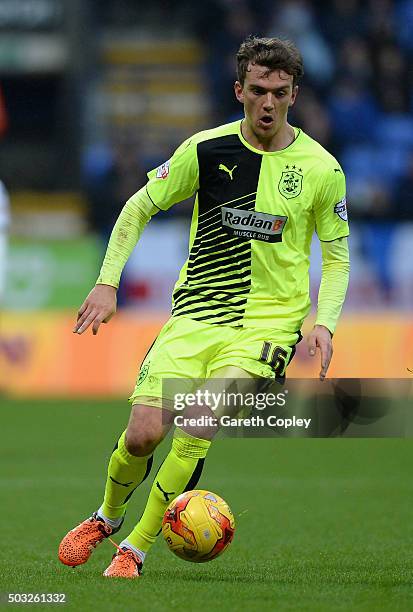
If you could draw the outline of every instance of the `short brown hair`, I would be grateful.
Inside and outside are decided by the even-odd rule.
[[[249,64],[257,64],[266,67],[271,71],[276,70],[282,70],[293,76],[293,86],[295,86],[304,73],[302,57],[299,51],[292,41],[275,38],[262,38],[254,36],[248,36],[242,43],[236,55],[237,63],[237,74],[239,82],[243,85],[244,83]]]

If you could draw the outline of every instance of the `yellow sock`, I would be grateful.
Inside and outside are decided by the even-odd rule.
[[[186,490],[190,490],[195,487],[201,474],[204,461],[211,442],[207,440],[196,438],[186,434],[182,430],[176,429],[174,436],[171,450],[159,470],[153,483],[143,515],[131,533],[126,539],[134,547],[146,553],[151,547],[160,531],[163,517],[166,508],[173,499]]]
[[[121,517],[125,512],[127,504],[133,492],[145,479],[148,475],[152,465],[152,455],[144,457],[137,457],[130,454],[126,448],[125,443],[125,432],[123,432],[118,442],[117,446],[113,452],[109,462],[107,480],[105,490],[104,499],[101,509],[104,516],[110,519],[115,519]]]

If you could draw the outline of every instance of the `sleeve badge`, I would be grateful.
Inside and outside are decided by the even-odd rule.
[[[158,167],[156,171],[156,178],[163,179],[167,179],[170,169],[170,160],[168,160]]]
[[[334,206],[334,213],[336,213],[343,221],[347,221],[348,219],[346,201],[346,196],[344,196],[343,199]]]

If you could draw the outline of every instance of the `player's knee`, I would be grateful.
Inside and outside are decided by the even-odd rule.
[[[125,438],[125,445],[127,450],[131,455],[138,456],[146,456],[152,453],[162,439],[156,432],[150,430],[148,431],[137,431],[129,432],[127,430]]]
[[[129,453],[135,456],[146,456],[152,453],[162,439],[164,434],[164,430],[159,409],[140,406],[134,406],[126,432],[125,439],[125,446]]]

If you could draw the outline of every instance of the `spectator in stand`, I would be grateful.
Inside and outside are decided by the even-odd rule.
[[[369,0],[367,12],[367,34],[373,46],[377,47],[395,40],[395,34],[397,27],[395,21],[394,2],[391,0]]]
[[[137,181],[145,182],[146,176],[140,160],[138,144],[134,141],[124,140],[119,142],[111,148],[104,146],[97,146],[89,149],[86,156],[83,167],[85,190],[90,203],[90,223],[93,229],[97,231],[101,239],[102,248],[107,245],[113,225],[122,208],[122,203],[134,190]],[[119,287],[118,296],[118,307],[124,306],[127,301],[127,288],[125,283],[122,279]]]
[[[355,81],[363,86],[369,86],[373,78],[373,68],[371,60],[371,52],[366,40],[358,36],[350,36],[343,41],[338,51],[338,60],[336,70],[337,76],[345,76]]]
[[[306,68],[306,74],[311,80],[314,86],[322,88],[330,83],[334,70],[334,60],[330,49],[316,25],[315,14],[312,3],[307,0],[285,0],[273,8],[273,13],[269,20],[270,26],[266,36],[279,36],[294,40],[301,50]]]
[[[310,88],[306,86],[300,88],[300,103],[291,114],[293,122],[298,125],[309,135],[320,143],[334,154],[334,142],[332,141],[331,124],[330,118],[326,109],[321,103],[315,92]]]
[[[353,143],[361,143],[371,141],[379,118],[379,111],[375,100],[366,86],[359,83],[350,77],[342,77],[335,83],[328,101],[328,106],[333,127],[333,132],[336,143],[343,148],[348,144]]]
[[[212,118],[212,121],[222,122],[239,114],[239,107],[234,98],[231,85],[234,81],[236,68],[234,57],[240,41],[250,34],[256,32],[258,28],[258,23],[256,15],[256,6],[246,0],[207,0],[199,6],[195,24],[195,28],[200,38],[204,44],[207,57],[206,70],[212,102],[211,107],[215,109],[216,116]]]
[[[413,38],[412,34],[413,30],[413,0],[399,0],[395,7],[395,19],[397,26],[395,33],[397,40],[405,52],[412,57],[413,55]]]
[[[375,73],[376,77],[374,81],[375,93],[383,111],[387,113],[405,113],[409,111],[409,104],[411,80],[407,62],[400,49],[393,43],[386,43],[378,48],[375,58]]]
[[[114,223],[122,207],[122,203],[125,199],[126,194],[130,194],[136,181],[144,181],[146,176],[139,157],[139,147],[137,143],[126,141],[120,141],[111,148],[107,146],[101,146],[91,147],[87,152],[83,165],[84,181],[86,193],[91,203],[91,213],[90,222],[92,226],[102,237],[106,245]]]
[[[364,7],[360,6],[360,0],[331,0],[327,5],[319,9],[318,20],[321,32],[332,48],[341,47],[343,43],[349,38],[354,36],[364,38],[367,30],[367,19]]]

